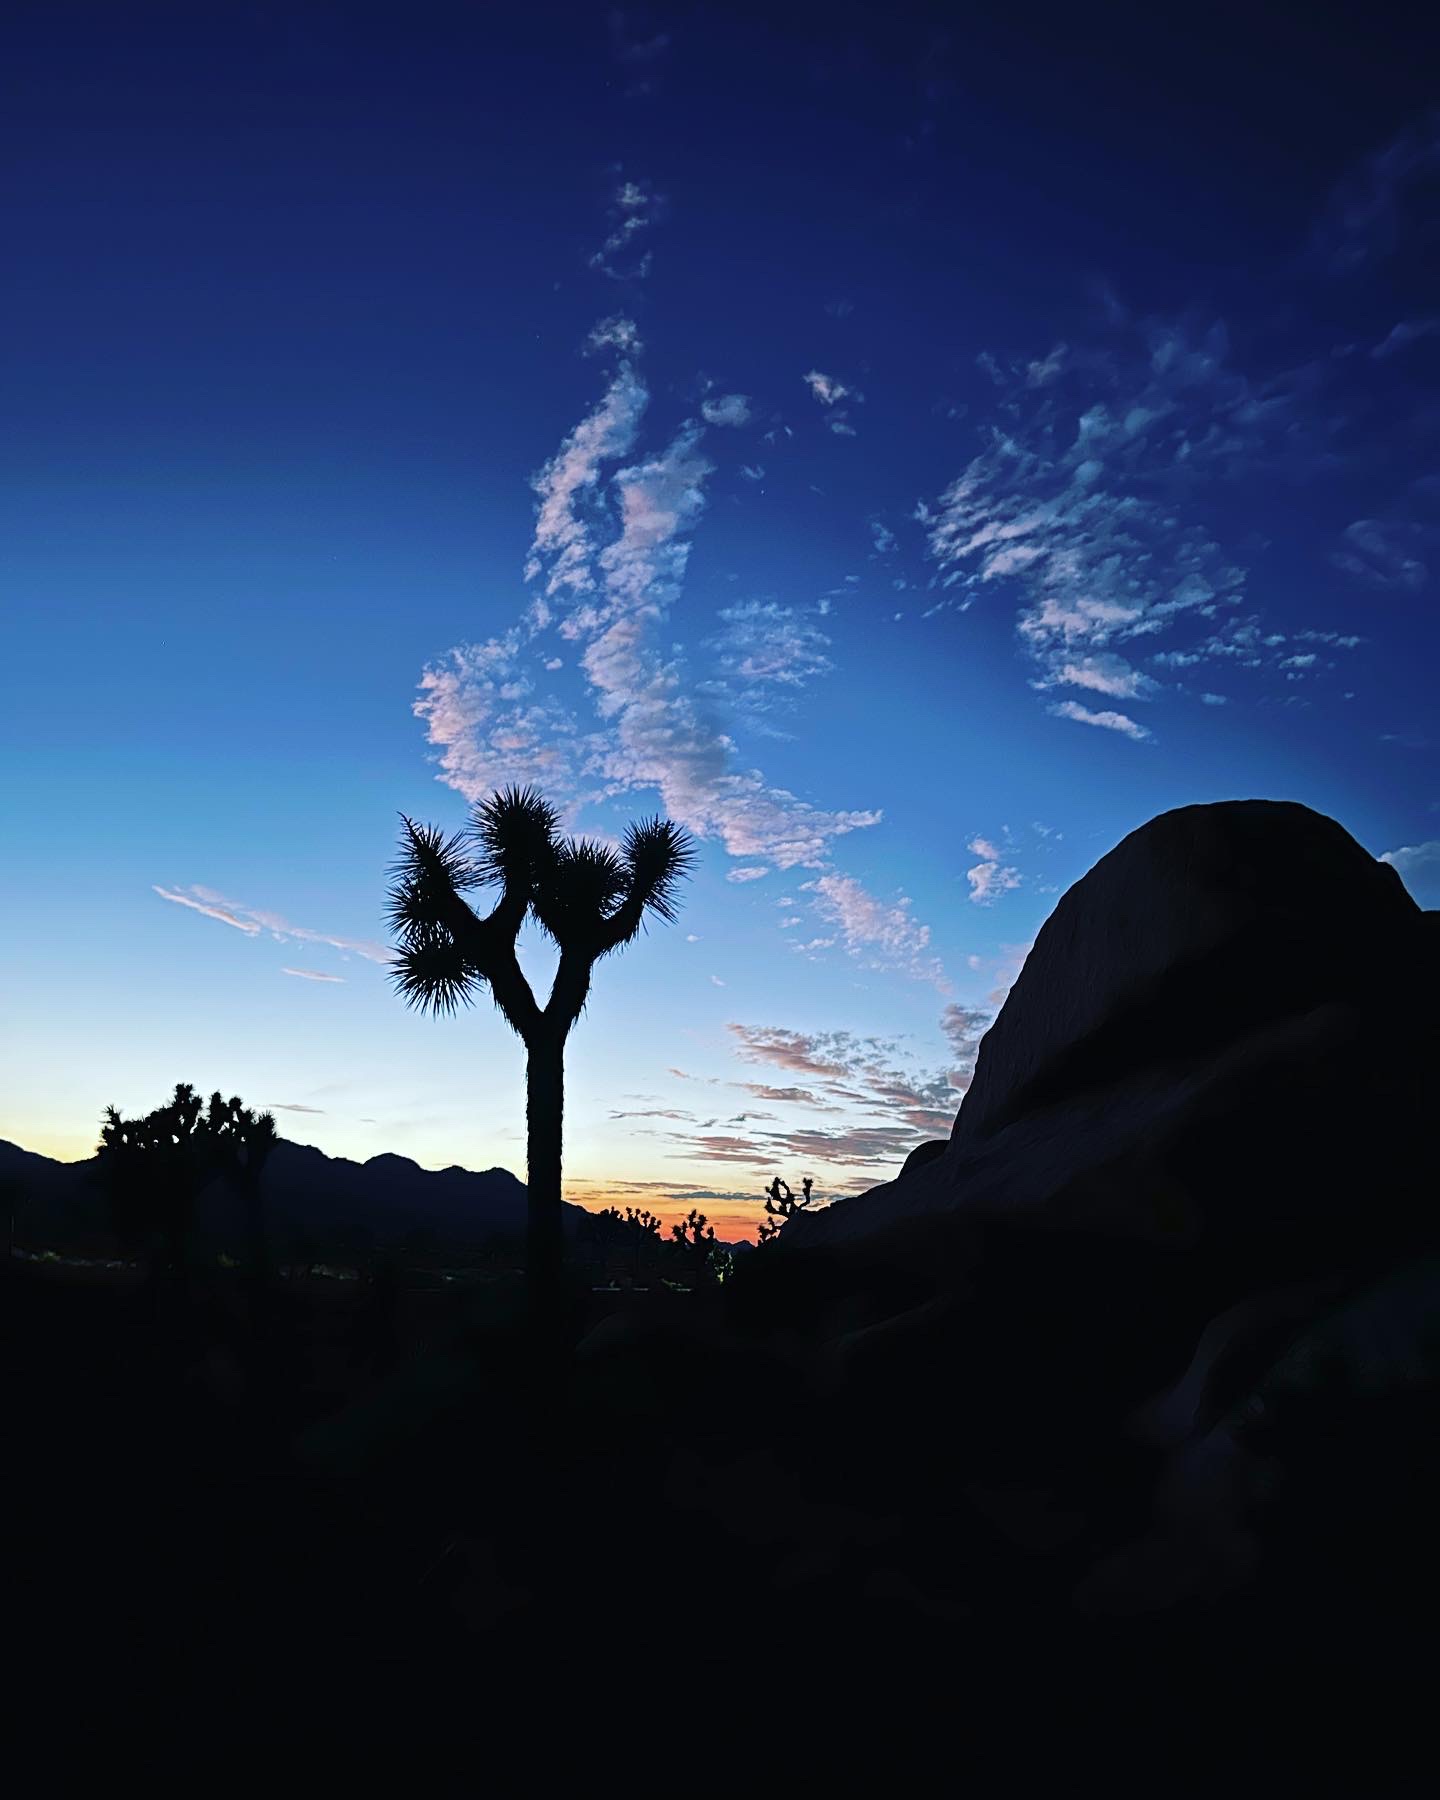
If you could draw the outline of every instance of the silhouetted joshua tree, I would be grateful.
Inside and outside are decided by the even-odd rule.
[[[218,1175],[234,1180],[245,1198],[251,1242],[252,1270],[259,1280],[263,1270],[263,1220],[260,1197],[260,1173],[277,1137],[272,1115],[245,1108],[236,1096],[227,1101],[216,1091],[205,1108],[192,1085],[179,1082],[169,1103],[139,1118],[126,1121],[114,1106],[107,1108],[99,1148],[101,1176],[108,1184],[117,1225],[126,1238],[159,1239],[161,1259],[176,1273],[183,1272],[187,1240],[197,1196]]]
[[[453,836],[403,817],[401,853],[390,891],[390,919],[397,937],[396,986],[409,1004],[440,1013],[452,1011],[488,985],[492,998],[527,1049],[527,1271],[537,1311],[558,1294],[563,1254],[561,1190],[564,1046],[585,1001],[596,961],[635,940],[648,912],[670,922],[676,916],[677,890],[695,854],[687,833],[660,817],[629,826],[619,851],[594,842],[558,837],[556,813],[534,789],[511,787],[478,804],[467,829]],[[528,913],[559,948],[559,960],[550,995],[542,1008],[519,967],[515,942]],[[494,910],[482,918],[461,896],[484,886],[500,889]]]
[[[692,1207],[684,1220],[671,1226],[671,1235],[686,1267],[697,1284],[716,1279],[722,1272],[719,1266],[722,1254],[713,1225],[708,1225],[706,1216]]]
[[[768,1216],[759,1226],[758,1241],[762,1245],[775,1239],[788,1222],[811,1205],[813,1198],[813,1178],[808,1176],[802,1179],[802,1198],[797,1200],[788,1184],[777,1175],[766,1190],[765,1210]]]
[[[638,1279],[643,1266],[649,1266],[663,1250],[662,1221],[648,1210],[627,1206],[623,1212],[613,1205],[590,1215],[588,1238],[603,1251],[622,1253],[629,1259],[631,1278]]]
[[[249,1248],[248,1264],[251,1287],[252,1324],[258,1331],[269,1270],[268,1241],[264,1211],[262,1179],[264,1168],[278,1138],[273,1114],[254,1112],[234,1096],[225,1101],[217,1091],[210,1098],[206,1122],[214,1165],[238,1190],[244,1207]]]

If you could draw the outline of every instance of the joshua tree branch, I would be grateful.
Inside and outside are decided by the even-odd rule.
[[[506,943],[502,941],[492,955],[488,968],[481,971],[489,983],[494,998],[508,1022],[528,1046],[536,1034],[543,1016],[527,980],[519,966],[513,942]]]
[[[646,903],[645,898],[631,894],[611,916],[601,923],[597,936],[597,956],[607,954],[631,942],[638,935],[643,919]]]
[[[543,1014],[545,1025],[559,1032],[563,1041],[583,1007],[588,995],[595,952],[588,946],[566,946],[562,950],[551,993]]]

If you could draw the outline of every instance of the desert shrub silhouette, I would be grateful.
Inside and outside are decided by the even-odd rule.
[[[465,830],[451,836],[402,816],[401,852],[390,890],[388,911],[398,946],[394,982],[408,1004],[435,1012],[451,1012],[485,988],[527,1049],[527,1274],[535,1313],[549,1310],[558,1298],[563,1269],[562,1163],[565,1043],[587,999],[595,962],[634,941],[649,913],[670,922],[676,916],[678,887],[694,859],[693,843],[683,829],[658,816],[629,826],[619,850],[584,839],[560,838],[556,813],[534,788],[509,787],[477,805]],[[550,995],[542,1008],[519,966],[515,947],[522,926],[531,914],[561,953]],[[462,896],[469,890],[498,887],[499,899],[490,914],[480,917]]]

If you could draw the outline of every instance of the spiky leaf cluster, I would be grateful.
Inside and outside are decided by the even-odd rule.
[[[487,985],[509,1021],[527,1042],[542,1019],[565,1030],[583,1003],[594,961],[635,939],[648,912],[669,922],[676,914],[679,886],[695,860],[690,836],[670,821],[654,817],[629,826],[619,848],[558,835],[555,810],[532,788],[510,787],[477,805],[465,830],[452,836],[404,817],[399,858],[392,874],[388,912],[397,945],[393,981],[408,1004],[436,1012],[453,1011]],[[537,1005],[515,959],[515,939],[529,914],[562,952],[562,970],[544,1013]],[[482,887],[500,887],[498,903],[482,918],[462,896]]]

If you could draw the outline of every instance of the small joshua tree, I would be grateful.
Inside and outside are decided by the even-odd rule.
[[[805,1176],[802,1182],[802,1198],[797,1200],[788,1184],[777,1175],[766,1190],[765,1209],[768,1217],[759,1226],[758,1240],[761,1245],[774,1240],[789,1221],[811,1206],[813,1199],[813,1177]]]
[[[671,1225],[671,1235],[683,1260],[698,1283],[723,1277],[726,1269],[725,1253],[717,1242],[714,1226],[708,1224],[706,1216],[692,1207],[684,1220]]]
[[[537,1310],[558,1293],[563,1255],[561,1186],[564,1046],[586,1000],[595,962],[635,940],[649,912],[667,921],[675,918],[679,885],[695,854],[687,833],[659,817],[629,826],[620,849],[558,836],[556,813],[534,789],[511,787],[476,806],[468,828],[452,836],[404,817],[399,858],[390,892],[390,918],[397,937],[396,986],[409,1004],[436,1012],[451,1012],[486,988],[527,1051],[527,1273]],[[542,1008],[519,966],[515,944],[530,913],[561,953],[550,995]],[[500,890],[494,909],[481,917],[462,896],[485,886]]]

